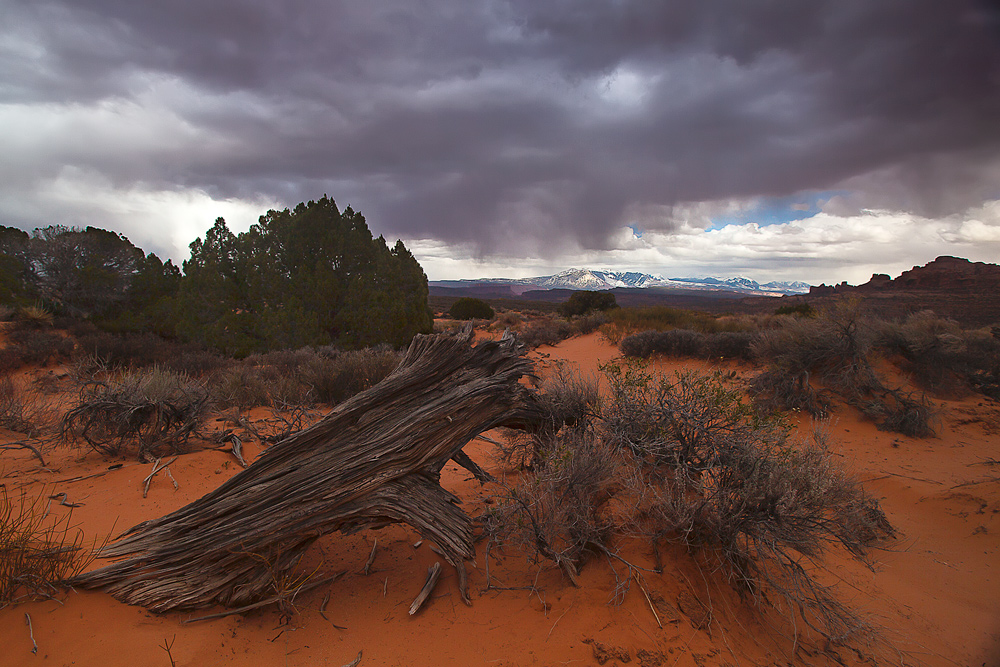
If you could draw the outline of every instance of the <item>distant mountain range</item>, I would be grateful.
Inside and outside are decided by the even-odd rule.
[[[728,278],[671,278],[638,272],[582,269],[570,269],[554,275],[519,279],[494,278],[473,280],[430,281],[430,286],[444,288],[481,288],[490,287],[509,288],[513,294],[518,295],[528,291],[561,289],[578,290],[608,290],[618,288],[646,288],[700,290],[733,292],[757,296],[779,296],[787,294],[803,294],[809,292],[810,285],[803,282],[768,282],[762,284],[746,277]]]

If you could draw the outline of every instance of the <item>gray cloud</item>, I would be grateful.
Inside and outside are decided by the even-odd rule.
[[[631,211],[670,211],[674,204],[850,188],[850,207],[890,206],[932,216],[946,215],[999,195],[995,178],[1000,149],[1000,58],[997,15],[985,3],[927,0],[722,3],[579,0],[533,1],[322,2],[317,0],[135,2],[131,0],[4,1],[0,34],[0,100],[26,124],[27,134],[0,130],[0,145],[14,161],[4,199],[19,198],[17,224],[49,224],[41,204],[33,221],[31,199],[45,196],[43,185],[68,167],[98,174],[119,188],[195,189],[217,199],[268,200],[290,205],[325,193],[364,212],[378,232],[467,244],[478,256],[604,248]],[[668,231],[677,223],[668,216],[642,215],[643,226]]]

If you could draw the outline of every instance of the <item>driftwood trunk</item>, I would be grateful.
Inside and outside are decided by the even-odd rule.
[[[457,505],[459,500],[438,485],[441,468],[478,434],[499,425],[530,428],[538,422],[537,406],[519,380],[532,369],[514,338],[471,346],[471,328],[458,335],[417,336],[396,370],[376,386],[337,406],[320,422],[271,447],[257,461],[212,492],[169,515],[134,526],[98,555],[117,561],[68,581],[69,585],[105,589],[120,600],[159,612],[219,605],[239,607],[273,596],[290,580],[290,574],[307,547],[320,536],[338,529],[346,532],[405,521],[437,545],[465,582],[464,561],[473,558],[471,520]]]

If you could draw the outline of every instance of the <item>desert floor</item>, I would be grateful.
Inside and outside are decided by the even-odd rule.
[[[488,589],[484,545],[480,542],[476,567],[470,567],[471,608],[459,601],[453,569],[445,567],[434,594],[421,611],[410,617],[407,609],[423,583],[428,566],[441,559],[405,524],[348,536],[329,534],[312,547],[304,568],[342,577],[295,599],[298,613],[284,620],[274,608],[190,624],[185,621],[210,612],[156,614],[123,604],[104,592],[68,591],[55,600],[23,604],[0,611],[0,665],[346,665],[362,653],[361,665],[581,665],[634,663],[645,667],[779,664],[861,664],[868,654],[834,650],[793,631],[777,617],[755,615],[721,580],[698,569],[684,551],[664,549],[662,573],[647,571],[629,582],[623,565],[596,558],[583,569],[578,589],[545,562],[538,566],[516,552],[490,556]],[[835,551],[828,556],[826,578],[843,597],[883,626],[893,648],[882,656],[885,664],[1000,666],[1000,403],[974,395],[954,400],[938,400],[937,437],[917,440],[877,430],[850,408],[840,408],[825,425],[832,453],[865,481],[900,534],[885,551],[876,552],[874,572]],[[12,496],[23,491],[32,497],[62,494],[73,504],[72,519],[91,543],[173,510],[205,494],[241,469],[229,452],[209,448],[182,455],[169,467],[178,488],[162,473],[153,478],[146,499],[141,492],[152,465],[62,446],[48,450],[46,469],[26,450],[0,450],[0,481]],[[588,374],[619,352],[593,334],[532,352],[541,371],[564,359]],[[470,515],[481,513],[494,489],[480,486],[465,470],[448,463],[441,484],[458,495]],[[648,545],[626,541],[616,546],[624,558],[651,571],[655,557]],[[490,444],[476,439],[465,451],[501,478]],[[661,361],[656,363],[667,372],[682,367],[708,368],[704,362]],[[376,559],[368,576],[361,573],[377,539]],[[805,436],[815,427],[811,419],[801,418],[798,427]],[[54,517],[71,511],[56,500],[49,507]],[[0,443],[22,439],[21,435],[0,430]],[[245,444],[248,459],[260,452],[253,443]],[[38,649],[33,655],[26,614]],[[326,620],[318,611],[327,593]],[[731,366],[739,375],[753,372],[749,368]],[[611,604],[616,592],[625,594],[620,604]]]

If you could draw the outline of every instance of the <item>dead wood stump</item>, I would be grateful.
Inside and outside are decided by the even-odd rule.
[[[531,372],[531,364],[513,337],[471,345],[472,329],[468,328],[458,335],[416,336],[396,370],[379,384],[334,408],[322,421],[271,447],[253,464],[210,493],[171,514],[136,525],[98,554],[115,562],[67,581],[68,585],[104,589],[122,601],[159,612],[219,605],[238,608],[273,596],[291,581],[291,572],[308,546],[318,537],[338,529],[347,532],[404,521],[438,545],[445,558],[460,571],[459,582],[465,582],[464,561],[474,557],[470,519],[458,506],[458,499],[439,486],[440,470],[475,436],[498,425],[533,429],[540,421],[537,405],[520,379]]]

